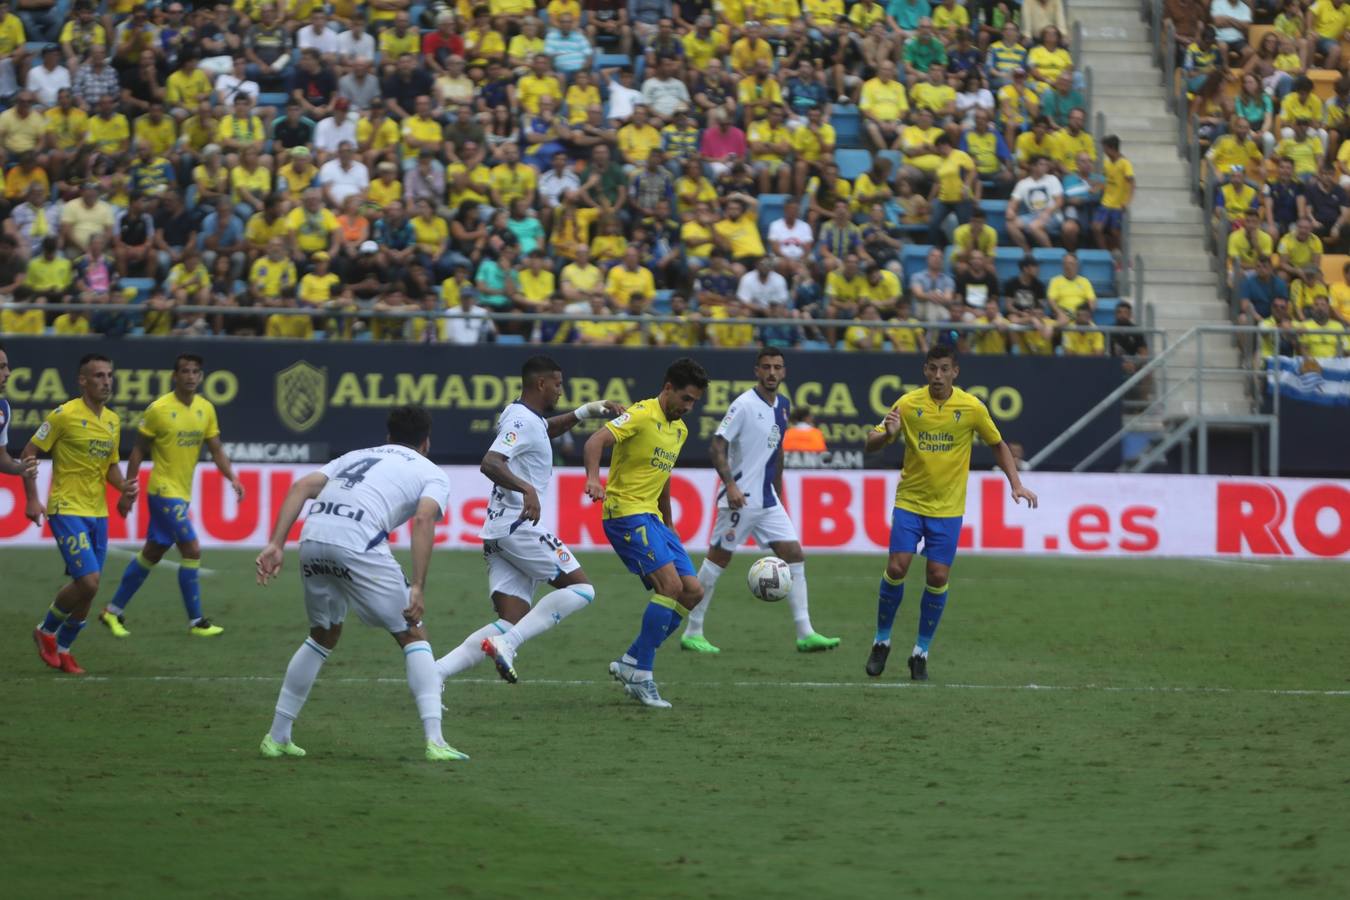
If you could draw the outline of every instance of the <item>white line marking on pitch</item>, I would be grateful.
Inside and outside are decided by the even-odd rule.
[[[677,681],[662,681],[669,686],[720,688],[725,687],[749,688],[844,689],[946,689],[991,691],[1080,692],[1188,694],[1244,694],[1285,696],[1350,697],[1350,690],[1302,689],[1268,689],[1196,686],[1116,686],[1092,684],[1073,685],[949,683],[944,684],[903,682],[831,682]],[[76,678],[54,678],[38,676],[20,676],[0,680],[15,683],[45,682],[67,684],[136,681],[179,683],[222,682],[254,682],[277,683],[283,680],[277,676],[250,675],[230,676],[148,675],[95,676]],[[321,677],[323,683],[374,684],[407,684],[404,678],[347,676]],[[520,682],[527,685],[562,687],[584,687],[608,684],[607,680],[538,679]],[[504,685],[499,679],[476,678],[472,679],[451,679],[447,684]]]
[[[107,554],[129,559],[136,557],[139,553],[116,547],[108,547]],[[166,567],[173,571],[180,569],[182,565],[178,562],[165,558],[157,564],[155,568]],[[202,577],[210,577],[216,574],[216,570],[205,567],[200,567],[199,572]]]
[[[1271,564],[1242,559],[1234,559],[1214,557],[1197,557],[1195,561],[1209,564],[1229,566],[1243,566],[1263,569],[1268,570],[1276,567]]]

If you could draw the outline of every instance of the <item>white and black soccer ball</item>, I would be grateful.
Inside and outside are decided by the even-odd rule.
[[[769,556],[756,560],[751,566],[748,575],[748,588],[755,597],[766,602],[777,602],[787,597],[790,590],[792,577],[787,563],[780,558]]]

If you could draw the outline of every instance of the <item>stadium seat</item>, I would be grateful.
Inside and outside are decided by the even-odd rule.
[[[285,107],[289,96],[283,92],[265,92],[258,95],[257,105],[277,108],[279,111]]]
[[[1007,200],[981,200],[978,207],[986,213],[988,224],[998,232],[999,243],[1003,244],[1009,240],[1006,225],[1006,218]]]
[[[841,178],[851,182],[871,168],[872,162],[871,153],[864,149],[845,149],[836,149],[835,160],[839,168]]]
[[[760,231],[766,235],[770,224],[783,216],[783,208],[789,195],[783,194],[761,194],[758,198],[758,222]]]
[[[1095,324],[1105,326],[1113,325],[1116,306],[1121,302],[1119,298],[1113,297],[1103,297],[1099,296],[1095,304],[1095,310],[1093,318]]]
[[[1323,69],[1312,68],[1305,72],[1313,84],[1313,93],[1324,102],[1335,96],[1335,86],[1341,75],[1341,71],[1334,69]]]
[[[1080,273],[1092,283],[1099,296],[1106,295],[1114,295],[1116,271],[1114,262],[1109,252],[1104,250],[1085,250],[1078,251]]]
[[[145,300],[155,289],[156,285],[156,281],[151,278],[134,278],[128,277],[120,280],[120,287],[124,289],[133,289],[137,292],[135,302],[139,303]]]
[[[924,270],[926,266],[927,255],[932,246],[924,244],[905,244],[901,250],[901,263],[904,276],[904,284],[908,285],[912,276]]]
[[[1345,265],[1350,262],[1350,256],[1338,254],[1324,254],[1321,259],[1321,270],[1328,285],[1337,284],[1343,280],[1343,273]]]
[[[595,55],[593,65],[593,69],[597,71],[607,68],[622,68],[631,65],[631,61],[629,57],[623,54],[600,53]]]
[[[874,155],[877,158],[884,158],[890,160],[892,165],[891,173],[893,178],[900,170],[904,161],[903,153],[898,150],[889,149],[877,151]]]
[[[832,345],[828,342],[821,340],[814,340],[808,339],[802,341],[799,347],[804,350],[819,351],[827,351],[833,349]]]
[[[511,345],[524,344],[526,341],[525,336],[518,334],[498,334],[496,340],[497,344]]]
[[[654,295],[650,311],[654,314],[661,315],[666,315],[670,314],[672,310],[671,301],[675,293],[673,290],[664,289],[666,290],[657,290]]]
[[[832,108],[830,121],[836,132],[836,148],[852,148],[861,146],[861,116],[856,106],[848,105],[837,105]]]

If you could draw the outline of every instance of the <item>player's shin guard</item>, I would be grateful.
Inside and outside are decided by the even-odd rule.
[[[931,641],[940,622],[948,597],[948,584],[938,586],[927,585],[921,600],[918,634],[913,654],[927,655]]]
[[[481,645],[484,638],[495,637],[506,634],[512,627],[511,623],[503,619],[499,619],[470,634],[461,645],[435,661],[435,665],[438,676],[443,681],[482,662],[485,658]]]
[[[795,562],[788,565],[791,576],[791,582],[788,600],[799,639],[808,637],[815,632],[811,622],[808,607],[808,593],[804,562]]]
[[[702,563],[697,577],[703,589],[703,599],[694,609],[689,611],[687,618],[687,623],[684,634],[688,637],[703,636],[703,623],[713,596],[716,583],[724,571],[722,567],[706,559]]]
[[[518,650],[521,644],[559,624],[565,618],[591,604],[595,596],[594,586],[587,584],[576,584],[553,591],[539,600],[530,611],[502,637],[513,650]]]
[[[644,613],[640,632],[628,651],[628,656],[635,660],[635,669],[650,672],[653,668],[656,651],[669,635],[673,623],[678,624],[678,615],[675,611],[676,601],[663,595],[653,594]]]
[[[56,637],[58,652],[63,653],[67,652],[85,626],[85,619],[76,619],[73,615],[69,615],[56,631]]]
[[[426,741],[439,745],[444,743],[441,727],[440,679],[437,674],[435,660],[429,642],[424,640],[411,642],[403,647],[408,683],[424,727]]]
[[[889,644],[894,620],[903,599],[904,587],[903,579],[892,580],[888,574],[883,574],[879,589],[879,595],[876,632],[874,642]]]
[[[107,609],[115,615],[122,615],[136,593],[144,583],[150,574],[155,564],[145,558],[142,553],[138,553],[127,565],[114,596]]]
[[[200,559],[189,559],[183,558],[178,573],[178,581],[185,610],[190,623],[194,623],[202,617],[199,576],[201,563]]]
[[[311,638],[307,638],[290,660],[276,705],[274,719],[270,732],[272,739],[278,743],[290,743],[292,725],[306,701],[309,692],[321,668],[331,651],[323,647]]]

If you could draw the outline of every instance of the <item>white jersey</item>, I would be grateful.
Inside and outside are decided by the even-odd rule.
[[[746,498],[746,508],[754,509],[774,507],[779,503],[775,487],[778,476],[779,450],[782,436],[787,428],[790,403],[785,396],[775,395],[772,404],[767,402],[753,388],[736,397],[715,433],[729,442],[729,464],[734,480]],[[720,506],[725,496],[725,487],[719,489],[718,500]]]
[[[519,479],[532,486],[541,500],[546,494],[553,472],[553,452],[546,417],[517,400],[506,407],[498,418],[496,437],[488,451],[506,456],[508,470]],[[484,540],[501,538],[511,534],[520,523],[523,506],[523,495],[494,484],[491,494],[484,524],[479,535]]]
[[[424,497],[433,500],[443,515],[449,503],[450,484],[448,477],[432,462],[411,447],[390,444],[349,452],[325,465],[321,470],[329,480],[309,506],[301,533],[301,541],[315,541],[364,552],[380,547],[388,555],[387,535],[413,517],[420,500]]]

